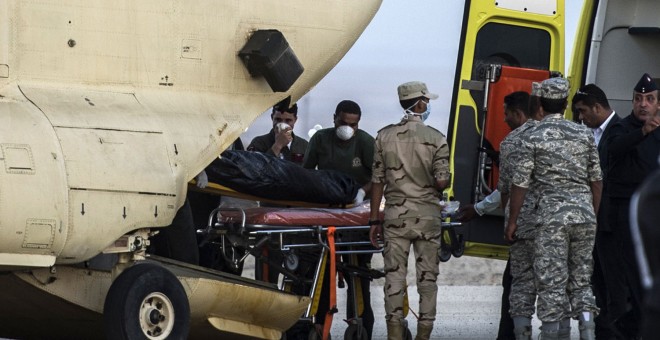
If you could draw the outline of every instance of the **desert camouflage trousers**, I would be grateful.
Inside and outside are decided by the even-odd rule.
[[[428,220],[406,219],[386,220],[383,225],[385,241],[383,253],[385,272],[384,298],[385,302],[385,317],[388,322],[400,322],[403,318],[404,300],[407,284],[406,280],[408,260],[411,244],[414,252],[416,268],[416,284],[419,297],[419,317],[418,324],[432,327],[436,314],[437,292],[437,277],[439,273],[439,254],[441,231],[441,220],[437,218]]]
[[[510,268],[512,279],[511,289],[509,298],[510,306],[509,312],[512,317],[521,316],[531,318],[535,311],[536,297],[536,293],[534,271],[533,267],[534,263],[534,249],[535,241],[532,239],[517,239],[510,247]]]
[[[535,279],[538,297],[537,316],[542,322],[555,322],[566,318],[577,317],[580,312],[592,312],[597,314],[598,310],[590,283],[593,270],[593,259],[592,254],[596,228],[596,223],[565,224],[560,221],[550,221],[539,226],[538,233],[535,241],[534,264]]]

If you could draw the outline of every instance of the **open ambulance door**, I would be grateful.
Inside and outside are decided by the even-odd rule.
[[[594,83],[604,91],[613,110],[622,117],[629,115],[632,108],[632,89],[644,73],[649,73],[659,83],[660,71],[660,0],[585,0],[576,31],[568,75],[571,85],[571,97],[582,85]]]
[[[463,204],[479,202],[497,187],[499,144],[510,130],[504,121],[503,97],[514,91],[531,91],[531,82],[549,78],[552,71],[564,71],[564,0],[533,1],[515,0],[496,1],[488,0],[466,1],[448,129],[448,140],[450,144],[450,167],[452,174],[451,186],[445,192],[445,198],[457,200]],[[464,255],[491,257],[504,259],[508,257],[508,249],[503,237],[504,224],[502,208],[477,218],[455,229],[465,243]]]

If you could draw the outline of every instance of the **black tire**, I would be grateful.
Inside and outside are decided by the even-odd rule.
[[[359,326],[356,324],[353,324],[349,325],[344,334],[344,340],[368,340],[368,336],[367,331],[363,326]],[[358,338],[358,333],[361,335]],[[358,332],[361,329],[361,332]]]
[[[154,340],[167,339],[187,339],[190,326],[190,307],[184,288],[174,274],[161,266],[151,263],[141,263],[128,268],[115,279],[110,288],[106,297],[103,314],[106,338],[112,340],[150,339]]]
[[[323,338],[322,333],[323,332],[319,332],[314,326],[309,332],[308,336],[308,340],[320,340]],[[330,334],[328,336],[328,340],[331,340],[332,338]]]
[[[455,240],[456,238],[456,245],[452,244],[452,250],[451,252],[453,256],[457,258],[461,257],[464,253],[465,247],[465,242],[462,234],[457,234]]]
[[[439,253],[438,252],[440,262],[446,262],[450,260],[452,255],[451,248],[449,245],[444,244],[444,241],[440,248]]]

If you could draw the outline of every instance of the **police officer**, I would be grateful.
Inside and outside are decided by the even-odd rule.
[[[642,293],[638,270],[634,255],[635,249],[631,239],[629,224],[629,212],[630,200],[634,192],[651,172],[658,167],[657,158],[660,151],[660,130],[656,128],[660,123],[658,112],[658,86],[649,74],[644,74],[633,89],[633,112],[612,126],[608,144],[608,168],[606,181],[607,193],[604,204],[607,208],[606,218],[616,243],[606,251],[618,254],[618,260],[608,265],[613,269],[606,273],[607,284],[616,283],[613,287],[608,286],[611,299],[609,311],[614,322],[614,327],[626,338],[638,338]]]
[[[398,88],[399,101],[406,115],[398,124],[390,125],[380,130],[376,138],[372,180],[370,238],[373,245],[378,248],[377,240],[384,238],[385,292],[385,308],[388,340],[403,340],[403,310],[408,258],[411,244],[416,258],[417,290],[420,296],[419,316],[416,340],[430,339],[436,314],[437,292],[438,288],[436,282],[439,271],[439,255],[441,232],[441,208],[439,204],[439,193],[449,184],[449,150],[445,135],[423,123],[431,112],[430,100],[439,96],[429,92],[424,82],[414,81],[402,84]],[[379,221],[379,208],[384,193],[386,201],[383,221]]]
[[[527,190],[534,184],[538,200],[539,223],[534,244],[534,274],[538,297],[537,315],[542,322],[541,339],[560,339],[560,322],[571,317],[579,319],[581,339],[595,339],[594,328],[594,316],[598,311],[590,284],[592,272],[592,253],[596,229],[596,214],[600,201],[602,176],[596,147],[592,133],[586,127],[564,119],[563,113],[567,105],[569,82],[562,78],[550,78],[541,83],[541,105],[543,118],[533,130],[522,138],[518,166],[514,168],[510,200],[510,213],[506,231],[507,238],[511,239],[518,227],[517,223]],[[569,336],[563,335],[561,339],[569,339]]]

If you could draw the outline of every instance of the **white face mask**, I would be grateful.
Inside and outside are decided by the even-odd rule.
[[[353,137],[355,130],[351,127],[347,125],[343,125],[336,128],[336,134],[338,138],[344,141],[346,141]]]
[[[290,128],[290,125],[286,124],[288,123],[281,122],[276,125],[277,132],[281,132],[282,131]]]

